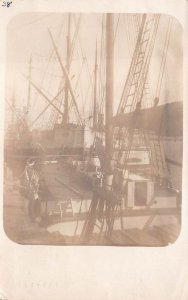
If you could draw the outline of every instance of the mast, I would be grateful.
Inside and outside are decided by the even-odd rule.
[[[66,66],[67,75],[69,75],[70,67],[70,34],[71,18],[71,14],[68,14],[68,24],[67,41],[67,45],[66,62]],[[68,107],[69,103],[68,98],[69,91],[68,86],[68,81],[66,77],[65,88],[65,95],[64,108],[64,112],[63,123],[64,125],[68,124],[69,120],[69,114]]]
[[[12,95],[12,110],[11,119],[11,123],[14,124],[15,120],[15,97],[16,96]]]
[[[96,44],[95,59],[94,79],[94,100],[93,115],[93,129],[95,130],[97,126],[97,41]]]
[[[29,73],[28,88],[28,96],[27,105],[27,109],[28,111],[30,107],[31,93],[31,69],[32,59],[32,55],[30,56],[29,65]]]
[[[113,44],[114,34],[114,21],[113,14],[109,13],[106,16],[106,91],[105,112],[105,148],[106,164],[105,162],[106,167],[106,171],[107,173],[111,172],[111,163],[110,165],[112,150],[113,145],[112,132],[112,128],[113,106],[113,99],[114,81],[113,77],[114,71],[114,65],[113,67],[114,61],[114,48]]]

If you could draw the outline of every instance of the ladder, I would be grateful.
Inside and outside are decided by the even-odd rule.
[[[144,14],[142,19],[133,57],[124,88],[123,92],[117,112],[117,116],[126,113],[132,113],[127,128],[123,128],[123,125],[113,129],[113,139],[116,144],[116,152],[118,147],[119,152],[116,158],[118,164],[123,154],[124,156],[123,163],[121,162],[120,164],[125,166],[129,157],[133,143],[136,125],[137,120],[139,115],[143,100],[144,94],[144,90],[146,90],[146,81],[148,74],[149,67],[153,50],[158,27],[159,21],[159,15]],[[113,156],[115,156],[113,152]]]
[[[142,23],[141,23],[137,41],[131,64],[127,78],[122,95],[118,109],[116,114],[132,112],[136,107],[137,103],[141,101],[143,97],[144,87],[145,89],[145,84],[148,73],[149,66],[154,45],[158,26],[159,22],[159,15],[144,14],[142,18]]]
[[[97,244],[100,241],[101,237],[109,239],[111,235],[114,227],[114,224],[117,212],[120,211],[119,217],[120,219],[122,229],[123,227],[123,222],[121,212],[122,204],[118,194],[115,198],[115,193],[109,194],[113,191],[106,191],[102,188],[96,192],[93,196],[88,213],[88,217],[84,225],[81,236],[83,243],[87,243],[93,238]],[[94,233],[97,228],[97,232],[94,238]]]
[[[103,229],[104,225],[104,213],[103,215],[104,207],[104,199],[99,198],[97,193],[94,193],[93,196],[89,209],[88,214],[88,218],[85,222],[82,230],[81,237],[84,243],[88,243],[90,240],[95,229],[96,226],[99,230],[98,239],[100,239]]]
[[[142,107],[145,108],[149,108],[149,107],[153,106],[152,95],[151,90],[151,86],[149,78],[149,73],[146,78],[145,85],[143,90],[143,94]],[[138,37],[140,26],[140,16],[138,14],[134,14],[133,16],[133,20],[136,33],[136,38]],[[136,45],[136,40],[135,43]]]
[[[159,15],[150,15],[143,14],[142,20],[135,49],[129,71],[120,102],[117,112],[117,115],[119,115],[132,112],[136,110],[138,112],[141,107],[142,101],[143,99],[145,86],[148,73],[149,66],[157,32],[159,21]],[[120,125],[118,129],[114,130],[113,135],[114,140],[118,140],[118,135],[122,129]],[[125,133],[122,137],[122,145],[126,138],[128,133],[124,129]],[[130,127],[135,127],[134,122],[136,120],[132,119],[131,122]]]
[[[114,140],[112,160],[116,167],[121,168],[127,168],[131,151],[135,143],[135,137],[138,137],[137,148],[145,147],[145,149],[148,153],[149,159],[149,175],[156,181],[170,183],[170,177],[165,156],[164,146],[160,137],[154,131],[148,130],[138,130],[137,122],[143,102],[145,99],[145,106],[151,106],[151,100],[149,101],[148,92],[149,94],[148,73],[149,67],[153,50],[159,22],[159,15],[147,15],[143,15],[140,26],[137,18],[137,28],[140,28],[131,64],[117,113],[120,116],[129,112],[129,120],[127,126],[120,125],[113,128],[113,142]],[[146,103],[147,98],[149,103]]]

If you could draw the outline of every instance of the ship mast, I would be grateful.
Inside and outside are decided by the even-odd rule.
[[[106,171],[107,173],[111,173],[111,163],[110,165],[113,144],[112,133],[112,127],[113,107],[113,93],[114,88],[113,84],[114,78],[113,79],[114,73],[114,47],[113,43],[114,33],[114,19],[113,14],[109,13],[106,16],[106,91],[105,112],[105,149]]]
[[[93,129],[96,130],[97,128],[96,129],[97,125],[97,42],[96,45],[95,60],[94,78],[94,100],[93,115]]]
[[[70,65],[70,36],[71,18],[71,14],[69,14],[68,17],[68,24],[67,41],[67,46],[66,63],[66,68],[67,74],[69,77]],[[69,114],[68,107],[69,103],[68,98],[69,91],[68,86],[68,80],[66,77],[65,90],[65,96],[64,107],[64,111],[63,124],[66,125],[68,124],[69,120]]]
[[[13,94],[12,99],[12,110],[11,119],[11,123],[14,124],[15,122],[15,97]]]
[[[30,104],[31,96],[31,68],[32,60],[32,56],[30,56],[29,65],[29,73],[28,88],[28,93],[27,108],[27,112],[30,108]]]

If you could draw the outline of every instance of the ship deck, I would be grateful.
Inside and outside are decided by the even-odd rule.
[[[85,221],[89,216],[88,211],[92,196],[92,189],[88,188],[88,184],[83,185],[79,184],[79,179],[74,169],[61,168],[61,166],[56,164],[45,170],[46,182],[48,187],[48,191],[46,191],[47,203],[57,208],[57,204],[72,200],[72,211],[63,216],[59,213],[50,216],[46,222],[38,224],[31,222],[28,216],[28,200],[20,194],[20,183],[18,178],[13,176],[10,169],[6,174],[4,185],[4,228],[7,235],[10,239],[21,244],[78,245],[82,244],[80,237],[81,229]],[[172,208],[138,209],[127,209],[122,212],[121,216],[123,219],[123,226],[115,225],[112,235],[108,237],[98,235],[97,231],[94,231],[92,237],[88,243],[90,245],[108,245],[131,246],[164,246],[174,242],[178,237],[180,230],[180,223],[178,220],[176,223],[170,222],[171,216],[180,217],[180,209]],[[166,221],[162,226],[159,221],[150,226],[156,215]],[[116,224],[121,223],[118,213],[116,216]],[[140,225],[144,220],[145,226]],[[46,208],[44,200],[44,211]],[[145,217],[149,219],[145,222]]]

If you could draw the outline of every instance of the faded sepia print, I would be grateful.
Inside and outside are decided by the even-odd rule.
[[[6,73],[4,160],[4,230],[10,239],[20,244],[57,245],[102,245],[125,246],[166,246],[175,242],[179,235],[181,226],[182,159],[183,137],[183,105],[182,64],[183,60],[182,39],[182,29],[178,21],[169,15],[149,14],[89,14],[23,13],[13,18],[7,28],[7,50]]]

